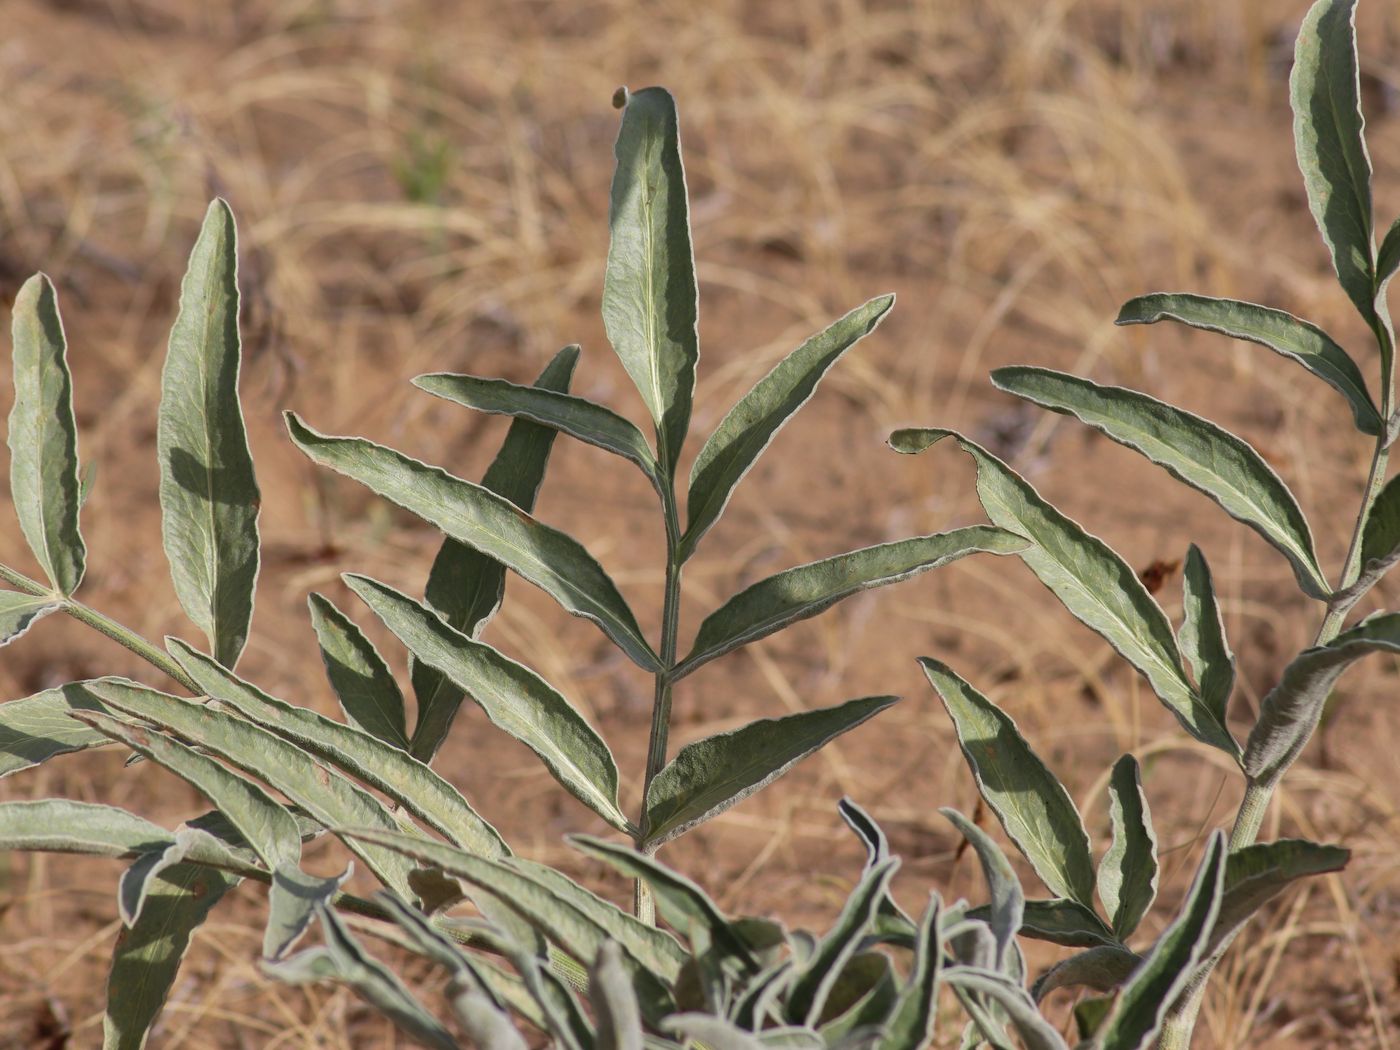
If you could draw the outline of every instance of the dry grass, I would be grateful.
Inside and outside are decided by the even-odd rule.
[[[960,427],[1000,447],[1052,498],[1141,567],[1199,541],[1213,561],[1250,708],[1316,626],[1274,554],[1210,506],[1073,425],[1027,412],[991,392],[984,373],[1001,363],[1036,362],[1141,386],[1256,440],[1312,511],[1324,556],[1336,564],[1365,466],[1339,400],[1263,353],[1166,331],[1118,331],[1109,323],[1122,299],[1164,286],[1279,303],[1360,344],[1361,330],[1333,285],[1292,165],[1283,76],[1302,2],[1030,0],[752,3],[250,1],[224,9],[174,0],[15,0],[0,49],[0,281],[7,296],[39,266],[58,278],[72,347],[83,453],[100,471],[84,524],[93,552],[85,599],[152,637],[185,632],[155,539],[154,387],[178,271],[207,197],[227,195],[240,217],[248,324],[244,392],[264,494],[267,553],[254,638],[240,670],[278,694],[331,709],[302,605],[308,589],[343,595],[336,574],[349,569],[420,587],[436,538],[362,493],[313,473],[279,434],[278,412],[292,406],[323,430],[366,434],[477,476],[502,430],[411,390],[406,378],[433,369],[529,377],[560,344],[584,344],[578,390],[636,415],[640,405],[606,346],[598,316],[616,84],[666,83],[680,98],[702,291],[701,433],[796,340],[874,293],[899,292],[893,318],[841,368],[749,480],[686,578],[686,622],[758,574],[862,543],[979,520],[968,466],[944,449],[910,461],[880,447],[890,428],[915,423]],[[1142,756],[1167,858],[1167,906],[1183,889],[1203,833],[1230,816],[1236,780],[1180,733],[1134,676],[1017,567],[977,558],[835,611],[698,674],[678,697],[679,743],[750,718],[876,692],[902,692],[906,703],[672,850],[727,905],[824,927],[859,867],[859,850],[833,813],[843,791],[874,810],[906,858],[899,894],[981,892],[936,806],[972,807],[972,789],[944,718],[912,663],[924,651],[945,658],[1010,710],[1101,828],[1104,769],[1126,748]],[[1345,875],[1315,883],[1268,912],[1219,978],[1203,1026],[1214,1046],[1384,1046],[1395,1019],[1400,918],[1392,663],[1378,660],[1348,681],[1339,714],[1290,780],[1267,830],[1344,841],[1357,851]],[[0,1044],[44,1046],[44,1031],[94,1043],[114,926],[113,865],[6,858],[0,974]],[[395,1046],[395,1035],[341,992],[270,986],[253,967],[258,894],[242,893],[199,933],[156,1046],[185,1048]],[[591,630],[516,583],[491,638],[539,668],[605,730],[624,769],[640,768],[649,691]],[[607,565],[640,613],[660,606],[659,540],[646,487],[588,449],[559,448],[541,514],[573,530]],[[531,759],[467,716],[438,764],[524,853],[571,865],[560,835],[592,824]],[[5,782],[2,796],[101,798],[171,822],[193,814],[200,801],[176,782],[108,755],[63,761]],[[0,696],[18,697],[62,679],[140,668],[72,623],[48,621],[0,660]],[[1361,19],[1380,216],[1400,206],[1400,137],[1385,106],[1399,85],[1400,16],[1373,2]],[[17,560],[19,534],[4,513],[0,548]]]

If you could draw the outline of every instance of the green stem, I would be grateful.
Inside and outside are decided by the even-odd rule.
[[[55,595],[62,603],[62,611],[123,646],[170,677],[191,693],[199,694],[203,691],[197,685],[169,655],[139,635],[103,614],[74,599]],[[55,593],[26,576],[6,566],[0,565],[0,579],[24,592],[40,598]]]

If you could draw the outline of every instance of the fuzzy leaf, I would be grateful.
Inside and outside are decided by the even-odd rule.
[[[441,529],[445,534],[499,561],[551,595],[569,612],[594,621],[634,661],[648,672],[660,670],[659,661],[642,634],[631,610],[601,566],[576,540],[535,520],[508,500],[484,488],[364,439],[328,437],[308,428],[290,412],[286,421],[293,440],[312,460],[366,485],[373,491]]]
[[[1052,892],[1092,907],[1094,868],[1088,838],[1077,810],[1066,789],[1023,739],[1013,720],[940,661],[922,657],[920,664],[953,720],[960,744],[981,794],[1015,844]]]
[[[55,591],[69,597],[82,582],[86,561],[86,547],[79,530],[80,488],[71,375],[66,357],[66,342],[53,285],[43,273],[29,278],[15,296],[12,319],[14,403],[9,419],[8,442],[11,455],[11,500],[24,537]]]
[[[716,1016],[696,1012],[676,1014],[665,1019],[663,1026],[665,1030],[678,1036],[689,1043],[693,1042],[714,1050],[763,1050],[766,1044],[753,1035]]]
[[[1131,567],[1110,547],[1053,507],[1003,462],[969,440],[944,429],[899,430],[889,438],[892,448],[905,454],[919,453],[948,435],[976,460],[978,496],[993,523],[1029,538],[1032,545],[1019,554],[1022,560],[1075,617],[1099,634],[1147,678],[1157,695],[1193,737],[1238,757],[1239,750],[1232,737],[1190,684],[1168,619]]]
[[[618,774],[614,760],[604,741],[573,706],[538,675],[488,646],[450,628],[427,608],[381,583],[362,576],[345,575],[345,582],[422,662],[442,672],[484,709],[491,721],[535,752],[563,787],[614,827],[627,832],[631,826],[617,804]]]
[[[1102,945],[1114,945],[1118,941],[1092,908],[1072,900],[1062,898],[1048,900],[1038,899],[1026,900],[1020,933],[1024,936],[1070,947],[1090,947]],[[974,909],[968,917],[976,915],[980,909]]]
[[[1096,384],[1086,379],[1042,368],[1014,367],[994,370],[991,377],[995,386],[1059,413],[1072,415],[1116,441],[1143,454],[1179,480],[1215,500],[1229,515],[1253,528],[1290,560],[1301,588],[1312,597],[1325,600],[1332,592],[1317,562],[1310,528],[1292,493],[1252,446],[1211,422],[1134,390]]]
[[[757,792],[791,768],[794,764],[896,702],[898,697],[885,696],[853,700],[843,704],[775,719],[760,719],[739,728],[687,744],[653,781],[647,795],[646,848],[653,848],[673,839]]]
[[[0,705],[0,777],[38,765],[57,755],[79,751],[109,743],[109,738],[72,718],[69,712],[100,709],[100,703],[88,688],[91,682],[74,682]]]
[[[1114,765],[1108,785],[1113,840],[1098,869],[1098,892],[1111,919],[1113,932],[1121,940],[1126,940],[1134,931],[1156,897],[1158,875],[1157,842],[1136,759],[1125,754]]]
[[[1111,992],[1127,980],[1142,962],[1142,958],[1124,947],[1109,945],[1094,947],[1063,960],[1050,968],[1032,985],[1032,995],[1037,1004],[1055,990],[1068,987],[1087,987],[1100,992]]]
[[[1244,768],[1253,783],[1272,784],[1278,780],[1301,752],[1319,723],[1327,698],[1338,679],[1356,660],[1371,652],[1400,653],[1400,614],[1384,614],[1370,618],[1338,636],[1329,644],[1305,650],[1285,668],[1281,680],[1263,699],[1258,720],[1250,734],[1244,754]]]
[[[1340,847],[1313,843],[1305,840],[1287,839],[1252,845],[1232,852],[1227,861],[1222,901],[1212,933],[1209,951],[1213,951],[1242,926],[1266,903],[1299,879],[1342,870],[1350,859],[1350,851]]]
[[[1160,1029],[1166,1014],[1186,986],[1199,962],[1206,957],[1209,942],[1219,909],[1224,885],[1227,849],[1224,834],[1217,830],[1211,836],[1201,865],[1178,915],[1162,934],[1141,965],[1122,989],[1116,1006],[1104,1028],[1098,1045],[1104,1050],[1135,1050],[1148,1045]]]
[[[886,1042],[882,1044],[883,1050],[918,1050],[931,1044],[935,1033],[937,1018],[937,1000],[942,971],[941,920],[943,911],[940,899],[934,893],[920,923],[911,972],[889,1019]]]
[[[38,620],[62,607],[62,602],[54,596],[33,596],[16,591],[0,590],[0,648],[20,637]]]
[[[1020,1037],[1026,1050],[1067,1050],[1066,1044],[1054,1027],[1041,1016],[1026,991],[1017,981],[996,972],[970,967],[950,967],[944,970],[944,982],[959,991],[975,993],[992,1001],[1005,1012],[1007,1018]],[[984,1039],[991,1034],[984,1030]]]
[[[1363,531],[1360,562],[1363,568],[1370,569],[1376,562],[1389,568],[1400,555],[1400,475],[1388,481],[1377,495],[1368,511]]]
[[[476,1047],[489,1047],[493,1050],[528,1050],[529,1045],[516,1027],[509,1014],[500,1008],[485,991],[474,988],[467,988],[456,993],[451,1000],[453,1009],[462,1026],[463,1030]]]
[[[667,474],[673,473],[688,430],[699,353],[697,331],[698,296],[675,101],[665,89],[654,87],[622,95],[625,107],[615,149],[617,163],[611,189],[610,242],[602,300],[602,312],[608,337],[656,423],[658,459]]]
[[[701,538],[720,517],[736,487],[777,434],[811,397],[828,370],[853,346],[877,327],[894,303],[894,295],[883,295],[858,307],[792,351],[735,404],[703,446],[691,470],[687,503],[687,527],[678,552],[682,560],[688,558]]]
[[[233,215],[225,201],[212,201],[189,261],[163,372],[157,433],[163,542],[178,597],[187,616],[208,637],[211,654],[225,667],[234,667],[248,635],[259,563],[258,515],[260,500],[238,395],[240,351],[236,234]]]
[[[615,941],[605,941],[600,947],[590,973],[589,992],[597,1023],[596,1050],[643,1050],[643,1036],[641,1010],[630,976],[624,964],[622,950]]]
[[[1178,637],[1181,650],[1196,679],[1200,697],[1214,712],[1221,723],[1225,724],[1228,701],[1233,691],[1235,676],[1235,659],[1226,640],[1223,621],[1209,568],[1202,553],[1194,543],[1188,549],[1183,571],[1183,621]]]
[[[830,1045],[840,1045],[854,1033],[886,1022],[898,999],[898,989],[889,956],[879,951],[863,951],[856,954],[846,963],[824,1006],[819,1022],[820,1035]]]
[[[735,595],[702,622],[691,653],[682,661],[672,678],[680,678],[720,655],[774,633],[795,622],[815,616],[845,598],[868,589],[899,582],[979,551],[1005,555],[1025,550],[1025,540],[1000,528],[973,526],[944,533],[877,545],[786,570],[756,583]]]
[[[1384,425],[1359,369],[1347,352],[1320,328],[1283,311],[1245,302],[1180,293],[1157,293],[1132,299],[1122,306],[1116,325],[1149,324],[1167,319],[1261,345],[1297,362],[1347,398],[1358,429],[1365,434],[1379,435]]]
[[[499,609],[504,593],[506,566],[474,548],[446,536],[433,563],[425,591],[426,603],[455,629],[476,638]],[[518,418],[510,426],[502,445],[482,479],[482,486],[528,513],[532,513],[557,432]],[[429,763],[448,734],[464,694],[437,670],[410,659],[411,680],[418,703],[418,717],[410,743],[413,756]],[[562,349],[543,370],[532,389],[567,392],[580,351],[576,345]]]
[[[328,678],[346,716],[351,722],[372,735],[402,750],[409,749],[403,696],[389,668],[373,645],[356,625],[328,599],[317,593],[312,593],[307,601]]]
[[[939,812],[953,824],[973,848],[976,853],[988,886],[991,901],[988,911],[988,920],[996,945],[993,966],[999,970],[1004,966],[1008,950],[1022,926],[1025,902],[1024,893],[1007,857],[993,839],[956,810],[943,806]]]
[[[845,822],[866,845],[867,855],[865,867],[867,871],[890,856],[889,842],[885,834],[873,817],[847,796],[838,802],[838,811]],[[876,922],[876,935],[886,943],[896,944],[912,949],[916,948],[917,928],[906,912],[888,894],[880,906]]]
[[[164,829],[124,810],[105,805],[52,798],[33,801],[0,802],[0,850],[16,850],[73,853],[113,857],[133,857],[167,848],[175,843],[174,835]]]
[[[255,724],[375,788],[452,841],[481,854],[495,856],[510,852],[497,831],[475,812],[458,790],[436,772],[397,748],[368,733],[268,695],[178,640],[167,638],[167,646],[176,659],[205,693]]]

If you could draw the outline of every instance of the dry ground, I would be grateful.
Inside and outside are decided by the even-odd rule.
[[[83,456],[99,471],[84,523],[92,553],[84,599],[151,637],[192,632],[182,621],[158,545],[153,407],[178,273],[208,196],[227,195],[240,218],[247,311],[244,398],[263,490],[266,551],[254,637],[240,671],[278,694],[331,711],[303,600],[315,588],[353,608],[336,575],[349,569],[419,588],[438,537],[359,490],[315,474],[281,435],[279,411],[292,406],[324,431],[365,434],[477,477],[504,429],[411,389],[411,375],[453,369],[526,380],[560,344],[584,344],[576,390],[639,417],[640,404],[605,343],[599,316],[616,85],[668,84],[680,101],[702,293],[698,434],[798,339],[873,294],[897,291],[895,314],[839,369],[748,480],[686,577],[686,623],[755,576],[852,546],[979,521],[969,465],[952,449],[897,458],[881,442],[899,424],[957,426],[994,443],[1065,509],[1143,568],[1199,542],[1213,562],[1242,672],[1241,723],[1318,621],[1274,553],[1208,503],[1079,425],[1027,412],[989,388],[985,372],[1003,363],[1041,363],[1139,387],[1218,420],[1257,443],[1305,501],[1329,566],[1341,558],[1367,454],[1339,398],[1265,351],[1165,330],[1112,328],[1121,300],[1164,287],[1284,305],[1360,348],[1364,334],[1333,282],[1293,165],[1284,79],[1303,0],[1066,0],[743,2],[315,0],[208,5],[172,0],[8,0],[0,55],[0,293],[41,266],[58,280],[72,349]],[[913,664],[925,652],[949,661],[1013,713],[1101,832],[1107,766],[1127,748],[1141,756],[1167,860],[1163,915],[1176,902],[1207,830],[1230,819],[1237,780],[1183,736],[1121,661],[1066,614],[1019,564],[978,558],[861,599],[704,670],[680,690],[676,743],[767,715],[877,692],[900,692],[905,702],[668,852],[728,906],[823,929],[859,868],[860,852],[833,810],[845,792],[875,811],[906,858],[899,895],[981,893],[937,807],[973,808],[973,789],[942,711]],[[1296,770],[1265,830],[1352,844],[1353,865],[1282,900],[1232,955],[1209,1002],[1201,1043],[1220,1047],[1387,1046],[1400,1013],[1395,661],[1376,659],[1347,681],[1336,716]],[[5,857],[0,864],[0,1046],[95,1046],[115,920],[113,864]],[[155,1047],[400,1046],[392,1032],[343,993],[270,986],[254,968],[260,895],[242,891],[197,936]],[[649,688],[594,632],[516,580],[490,638],[540,669],[603,728],[626,771],[641,768]],[[583,538],[653,628],[660,605],[659,532],[646,486],[601,453],[560,443],[539,512]],[[438,764],[524,853],[581,868],[559,844],[565,831],[597,828],[528,755],[467,711]],[[57,794],[116,803],[173,824],[201,805],[185,786],[105,752],[59,760],[3,783],[5,799]],[[1379,223],[1400,209],[1400,128],[1389,108],[1400,85],[1400,19],[1393,6],[1369,0],[1361,23]],[[18,697],[72,677],[147,671],[75,623],[49,619],[0,658],[0,697]],[[27,568],[17,529],[3,513],[3,559]],[[1162,599],[1179,612],[1176,577]]]

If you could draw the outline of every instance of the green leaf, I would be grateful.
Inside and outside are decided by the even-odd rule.
[[[1048,900],[1038,899],[1026,900],[1020,933],[1024,936],[1069,947],[1091,947],[1118,943],[1112,932],[1091,908],[1072,900],[1062,898]],[[968,917],[975,916],[980,909],[974,909]]]
[[[1244,753],[1244,768],[1252,783],[1270,785],[1277,782],[1303,749],[1320,721],[1327,698],[1338,679],[1355,661],[1372,652],[1400,653],[1400,613],[1373,616],[1338,636],[1329,644],[1305,650],[1286,667],[1279,682],[1263,699],[1258,720],[1251,732]]]
[[[1174,477],[1215,500],[1229,515],[1253,528],[1290,560],[1301,588],[1312,597],[1325,600],[1332,592],[1317,562],[1310,528],[1292,493],[1274,471],[1250,445],[1211,422],[1136,391],[1096,384],[1086,379],[1046,369],[1013,366],[992,372],[993,385],[1051,410],[1073,416],[1165,468]]]
[[[921,1050],[933,1042],[937,1019],[937,1000],[942,968],[941,925],[942,903],[936,894],[931,894],[929,904],[921,920],[911,970],[888,1022],[888,1033],[882,1050]]]
[[[1368,509],[1362,537],[1360,561],[1364,569],[1371,570],[1373,565],[1391,567],[1400,556],[1400,475],[1385,484]]]
[[[584,442],[632,461],[656,484],[658,466],[644,435],[633,423],[609,409],[582,397],[475,376],[439,373],[420,376],[413,380],[414,384],[429,393],[479,411],[514,416],[565,433]]]
[[[645,848],[653,848],[671,840],[752,795],[790,769],[797,762],[896,702],[898,697],[886,696],[853,700],[843,704],[775,719],[760,719],[732,731],[720,733],[687,745],[653,780],[648,791]]]
[[[1054,1027],[1040,1015],[1033,1002],[1019,983],[1003,974],[971,967],[950,967],[944,970],[944,982],[958,990],[975,993],[993,1001],[1005,1012],[1008,1019],[1019,1035],[1026,1050],[1067,1050],[1066,1044]]]
[[[1239,929],[1266,903],[1299,879],[1342,870],[1350,859],[1350,851],[1344,848],[1295,839],[1287,839],[1248,846],[1232,852],[1227,861],[1222,900],[1208,950],[1212,953]]]
[[[1032,996],[1038,1004],[1054,990],[1069,987],[1087,987],[1100,992],[1111,992],[1127,980],[1142,962],[1141,958],[1133,952],[1120,946],[1109,945],[1095,947],[1061,961],[1045,972],[1032,986]]]
[[[660,671],[660,664],[616,586],[590,554],[576,540],[535,520],[508,500],[483,488],[364,439],[328,437],[306,427],[293,413],[287,413],[287,425],[293,440],[312,460],[358,481],[377,493],[441,529],[447,535],[499,561],[551,595],[569,612],[594,621],[634,661],[646,671]]]
[[[712,1050],[762,1050],[766,1044],[751,1034],[718,1017],[699,1012],[677,1014],[665,1019],[662,1027],[667,1031],[682,1038],[688,1044],[697,1043]]]
[[[854,831],[866,847],[867,855],[865,867],[867,871],[890,856],[888,839],[873,817],[847,796],[838,802],[838,812],[847,825]],[[876,935],[886,943],[895,944],[912,949],[916,947],[917,928],[906,912],[888,895],[881,903],[876,922]]]
[[[344,713],[351,722],[372,735],[402,750],[409,749],[403,696],[388,666],[373,645],[356,625],[328,599],[317,593],[312,593],[307,600],[328,678]]]
[[[889,956],[879,951],[863,951],[853,955],[844,966],[825,1003],[819,1022],[820,1034],[828,1044],[838,1045],[854,1033],[887,1020],[898,999],[898,989]]]
[[[34,596],[14,591],[0,590],[0,648],[8,644],[22,635],[38,620],[62,607],[62,602],[55,596]]]
[[[989,891],[991,901],[988,911],[988,923],[995,940],[994,967],[999,970],[1004,966],[1008,950],[1022,924],[1025,901],[1023,890],[1007,857],[993,839],[956,810],[942,806],[939,812],[953,824],[973,848],[978,857]]]
[[[734,490],[781,429],[812,396],[823,377],[845,352],[876,328],[895,302],[892,294],[869,300],[793,350],[736,403],[705,443],[691,470],[687,503],[688,524],[678,551],[682,562],[693,552],[699,541],[722,514]]]
[[[16,850],[73,853],[112,857],[133,857],[167,848],[175,843],[174,835],[164,829],[124,810],[105,805],[53,798],[30,801],[0,802],[0,850]]]
[[[1091,908],[1094,885],[1094,868],[1089,842],[1079,814],[1068,792],[1022,737],[1014,721],[947,666],[929,657],[918,661],[953,720],[961,748],[981,794],[1019,850],[1023,853],[1045,885],[1058,896],[1069,897]]]
[[[437,773],[401,750],[360,729],[339,723],[307,708],[298,707],[264,693],[177,639],[167,639],[167,647],[192,679],[208,695],[259,726],[290,742],[299,753],[308,752],[386,794],[390,799],[455,843],[484,855],[497,856],[510,852],[497,831],[475,812],[458,790]]]
[[[1123,988],[1115,1008],[1104,1028],[1098,1046],[1105,1050],[1135,1050],[1148,1045],[1158,1032],[1166,1015],[1188,983],[1198,963],[1206,957],[1210,937],[1219,909],[1224,883],[1227,850],[1224,834],[1218,830],[1212,833],[1201,865],[1178,915],[1162,934],[1141,965]]]
[[[94,683],[91,689],[106,706],[166,728],[194,746],[204,748],[271,785],[326,827],[354,825],[399,829],[394,817],[377,799],[338,774],[317,764],[305,751],[257,725],[205,705],[132,684]],[[412,867],[400,853],[350,843],[351,848],[386,885],[408,898],[413,895],[407,879]]]
[[[71,375],[66,358],[66,342],[54,287],[42,272],[28,279],[15,296],[12,319],[14,403],[9,419],[8,442],[11,455],[11,499],[24,537],[57,593],[69,597],[82,582],[86,561],[86,547],[79,530],[80,489]]]
[[[1210,571],[1203,554],[1194,543],[1188,548],[1183,571],[1183,621],[1178,637],[1180,648],[1196,680],[1201,700],[1211,707],[1221,724],[1225,724],[1228,702],[1233,690],[1235,678],[1235,659],[1226,639],[1223,620],[1216,596]]]
[[[1368,435],[1379,435],[1384,425],[1359,369],[1347,352],[1320,328],[1283,311],[1246,302],[1181,293],[1157,293],[1132,299],[1122,306],[1116,325],[1151,324],[1167,319],[1261,345],[1295,361],[1346,397],[1359,430]]]
[[[1354,20],[1355,0],[1319,0],[1309,11],[1298,32],[1290,86],[1296,152],[1312,212],[1333,259],[1339,282],[1370,326],[1377,327],[1373,296],[1375,273],[1370,161],[1364,139],[1364,122],[1361,112]]]
[[[815,616],[847,597],[868,589],[902,581],[976,552],[1007,554],[1025,550],[1025,540],[1000,528],[975,526],[944,533],[876,545],[786,570],[758,582],[735,595],[702,622],[691,652],[673,673],[673,680],[684,677],[705,663],[750,642],[766,637],[797,621]]]
[[[1386,298],[1386,289],[1400,264],[1400,219],[1396,219],[1391,225],[1382,241],[1377,253],[1375,269],[1375,281],[1377,288],[1375,300],[1375,309],[1382,315],[1388,313]]]
[[[347,573],[345,582],[421,662],[438,669],[479,704],[493,723],[533,750],[563,787],[615,828],[628,832],[631,826],[617,804],[618,774],[614,759],[603,740],[574,707],[534,672],[488,646],[450,628],[425,607],[380,582]]]
[[[499,609],[504,595],[506,567],[500,562],[470,546],[446,536],[431,568],[425,592],[426,603],[455,629],[476,638]],[[527,513],[532,513],[557,432],[522,419],[513,420],[501,447],[482,479],[482,487],[504,498]],[[463,697],[462,692],[436,670],[414,659],[410,660],[411,679],[418,704],[418,716],[411,742],[412,755],[429,763],[448,734]],[[577,346],[566,347],[554,356],[535,383],[536,390],[567,391],[580,353]]]
[[[624,965],[622,950],[615,941],[605,941],[599,948],[589,976],[589,993],[597,1023],[596,1050],[643,1050],[643,1037],[641,1009],[628,972]]]
[[[845,964],[858,949],[861,940],[874,922],[880,904],[888,890],[889,883],[899,865],[899,858],[891,858],[866,872],[844,906],[834,926],[821,940],[812,956],[797,968],[788,993],[785,1009],[787,1019],[792,1023],[812,1025],[818,1022],[825,1004]]]
[[[179,863],[165,869],[150,884],[137,922],[119,935],[108,980],[107,1007],[103,1021],[105,1050],[141,1050],[169,995],[192,934],[222,897],[240,881],[238,877],[196,864]]]
[[[1114,934],[1121,940],[1126,940],[1134,931],[1156,897],[1158,874],[1157,843],[1146,798],[1142,787],[1138,763],[1132,755],[1124,755],[1114,764],[1108,785],[1112,842],[1098,869],[1098,893],[1111,920]]]
[[[184,860],[189,843],[181,840],[181,835],[177,831],[175,843],[163,850],[152,851],[137,858],[124,872],[118,885],[118,911],[123,922],[129,927],[138,921],[153,882],[163,872]]]
[[[1022,560],[1075,617],[1099,634],[1147,678],[1157,695],[1193,737],[1238,757],[1239,749],[1223,725],[1189,683],[1169,620],[1130,566],[1110,547],[1053,507],[1003,462],[963,436],[942,429],[900,430],[889,438],[894,450],[907,454],[919,453],[944,437],[952,436],[977,464],[977,484],[980,501],[994,523],[1028,538],[1033,544],[1019,554]]]
[[[1082,1041],[1091,1040],[1100,1029],[1112,1010],[1115,1000],[1113,995],[1097,997],[1084,997],[1075,1006],[1073,1011],[1077,1030]]]
[[[610,242],[601,307],[608,337],[656,423],[658,458],[667,473],[673,473],[688,430],[699,353],[697,331],[698,297],[690,232],[686,183],[681,157],[677,112],[672,96],[659,86],[622,95],[625,107],[615,150],[617,163],[611,189]]]
[[[211,203],[189,261],[163,372],[157,432],[163,541],[178,598],[187,616],[208,637],[211,654],[224,666],[233,668],[245,644],[251,619],[259,559],[258,515],[260,499],[238,395],[240,351],[236,234],[233,215],[227,203],[218,198]]]
[[[484,990],[476,987],[467,987],[457,992],[451,999],[452,1007],[466,1034],[476,1046],[489,1047],[493,1050],[529,1050],[529,1046],[506,1012],[500,1008]]]
[[[110,743],[109,738],[74,720],[69,712],[100,709],[100,703],[88,688],[91,682],[74,682],[0,705],[0,778],[37,765],[57,755],[80,751]]]

